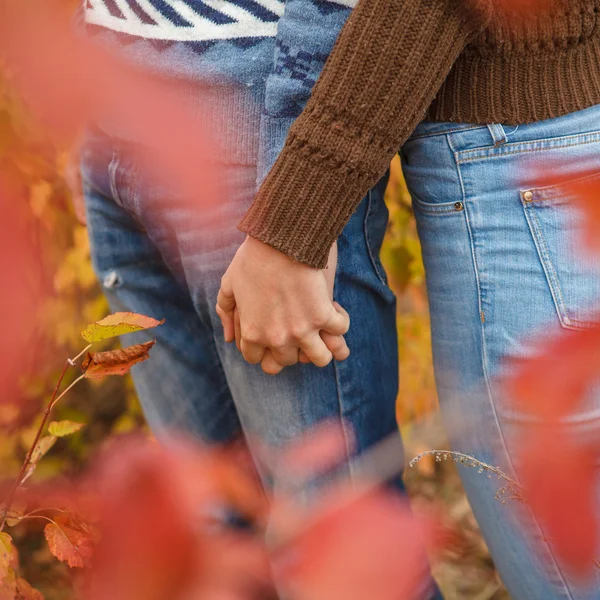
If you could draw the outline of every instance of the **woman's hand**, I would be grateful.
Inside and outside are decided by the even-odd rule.
[[[343,337],[349,327],[349,316],[342,307],[332,301],[333,283],[338,250],[333,246],[327,270],[317,270],[295,261],[277,250],[249,236],[239,249],[223,277],[217,301],[217,311],[223,324],[226,342],[236,340],[245,359],[252,364],[261,363],[265,372],[275,374],[285,366],[296,364],[299,360],[313,363],[321,367],[326,366],[332,359],[343,360],[350,354]]]

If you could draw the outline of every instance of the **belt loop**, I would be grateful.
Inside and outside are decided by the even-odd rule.
[[[487,126],[489,130],[493,140],[494,146],[500,146],[507,143],[508,139],[505,132],[504,127],[500,124],[490,124]]]

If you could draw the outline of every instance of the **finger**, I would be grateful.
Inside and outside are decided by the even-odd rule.
[[[216,312],[220,319],[223,329],[224,334],[224,338],[226,342],[230,342],[234,340],[235,336],[234,321],[232,314],[224,311],[217,303],[216,308]]]
[[[237,349],[241,352],[241,338],[242,340],[241,331],[241,327],[238,308],[236,307],[233,313],[234,326],[235,340]]]
[[[284,346],[282,347],[271,347],[270,349],[275,361],[281,365],[286,366],[290,366],[294,365],[298,363],[299,356],[299,352],[298,347],[294,346]]]
[[[333,356],[318,333],[316,332],[301,343],[301,348],[312,363],[319,367],[327,366],[333,358]]]
[[[310,364],[311,362],[309,358],[306,355],[303,350],[300,350],[298,359],[300,363],[305,364]]]
[[[254,343],[246,341],[242,336],[240,345],[240,349],[246,361],[251,364],[256,364],[260,363],[265,353],[266,349],[265,347],[259,344]]]
[[[335,336],[323,331],[320,334],[322,339],[329,350],[332,354],[335,361],[342,361],[348,358],[350,351],[343,336]]]
[[[331,314],[325,325],[321,329],[326,332],[333,335],[344,335],[348,332],[350,325],[350,319],[348,314],[337,302],[333,302]]]
[[[224,312],[228,313],[232,312],[236,304],[234,295],[233,290],[231,286],[230,281],[226,273],[221,280],[221,286],[218,293],[217,300],[217,305],[221,307]]]
[[[283,370],[284,366],[277,362],[272,352],[270,349],[266,349],[263,357],[261,363],[261,367],[264,372],[271,375],[277,375]]]

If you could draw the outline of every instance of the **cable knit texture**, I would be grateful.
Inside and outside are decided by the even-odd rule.
[[[290,130],[285,147],[257,194],[256,200],[240,224],[240,229],[303,263],[320,269],[326,265],[329,250],[366,192],[384,175],[391,159],[421,120],[516,124],[551,118],[600,103],[600,0],[556,0],[544,13],[515,15],[499,8],[509,0],[361,0],[346,24],[305,109]]]

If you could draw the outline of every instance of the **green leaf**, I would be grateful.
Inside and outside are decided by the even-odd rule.
[[[65,437],[71,435],[75,433],[84,427],[84,423],[79,423],[67,420],[56,422],[51,422],[49,425],[48,430],[51,435],[60,438]]]
[[[84,339],[90,343],[96,342],[134,332],[148,329],[156,327],[164,323],[164,319],[161,321],[139,314],[128,312],[120,312],[112,314],[97,322],[89,325],[81,334]]]

